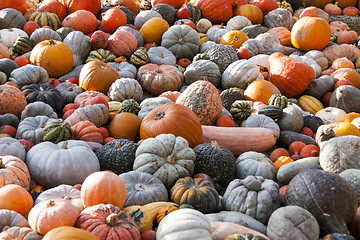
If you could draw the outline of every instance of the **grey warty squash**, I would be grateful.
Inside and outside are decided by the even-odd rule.
[[[252,151],[247,152],[243,153],[237,158],[236,163],[236,178],[243,179],[244,179],[248,176],[261,176],[266,179],[270,179],[275,180],[276,170],[275,166],[274,165],[271,161],[265,154]]]
[[[274,211],[270,217],[267,228],[267,236],[272,240],[291,240],[295,239],[298,240],[318,240],[319,238],[320,230],[319,225],[315,219],[310,212],[305,209],[298,206],[285,206],[278,209]]]
[[[31,117],[33,116],[28,117],[21,121],[17,129],[16,138],[19,139],[24,139],[34,144],[39,144],[37,143],[43,142],[43,128],[45,127],[46,123],[54,119],[47,116],[37,115],[39,116]]]
[[[196,156],[194,150],[189,147],[188,141],[181,137],[176,137],[172,134],[162,134],[153,138],[149,138],[141,141],[136,152],[136,156],[133,167],[133,170],[148,173],[160,179],[163,184],[169,189],[173,186],[178,179],[187,176],[192,176],[194,171]]]
[[[209,55],[210,60],[214,62],[218,65],[220,72],[223,73],[226,68],[232,63],[238,60],[239,60],[237,55],[233,48],[230,46],[219,44],[213,44],[204,52],[208,57]]]
[[[2,156],[11,155],[19,158],[24,161],[25,161],[25,156],[26,154],[25,149],[21,143],[19,143],[17,139],[9,137],[2,137],[4,138],[0,138],[0,156]]]
[[[51,106],[43,102],[39,101],[37,102],[35,102],[28,104],[22,112],[21,115],[21,121],[28,117],[42,116],[46,116],[50,118],[57,119],[58,117]]]
[[[351,184],[337,174],[325,171],[315,165],[300,172],[292,179],[288,185],[285,196],[285,205],[296,205],[309,211],[316,219],[320,227],[320,229],[324,234],[331,233],[348,233],[347,225],[352,219],[356,211],[358,205],[357,200],[357,195]]]
[[[121,79],[117,79],[115,82],[114,81],[110,87],[107,95],[109,96],[112,101],[119,101],[121,102],[127,99],[133,99],[138,102],[142,99],[143,93],[143,92],[142,88],[140,84],[136,79],[130,78],[119,78]]]
[[[339,87],[332,93],[329,104],[330,107],[335,107],[339,108],[343,110],[347,113],[352,112],[360,112],[360,90],[357,88],[353,86],[349,85],[344,85]]]
[[[166,188],[162,182],[157,178],[147,173],[143,172],[134,171],[130,171],[125,173],[120,174],[119,176],[123,181],[125,185],[127,194],[126,195],[126,201],[124,207],[135,205],[143,205],[154,202],[164,201],[168,201],[168,192]]]
[[[339,174],[339,175],[351,184],[354,188],[357,194],[357,197],[360,198],[360,169],[347,169]]]
[[[279,27],[285,27],[291,30],[293,25],[295,24],[295,20],[290,11],[287,10],[282,8],[278,8],[276,9],[269,12],[269,13],[264,16],[263,21],[265,26],[270,28]]]
[[[210,82],[216,87],[220,87],[221,75],[218,65],[213,62],[209,60],[199,60],[192,63],[188,66],[187,67],[184,73],[185,81],[185,85],[189,85],[198,80],[201,80],[206,79]]]
[[[35,84],[48,83],[49,76],[47,72],[44,68],[30,64],[28,64],[24,66],[13,70],[10,75],[9,81],[15,82],[19,87],[20,88],[25,85]]]
[[[85,142],[80,140],[69,140],[55,144],[49,141],[40,143],[31,148],[28,152],[26,158],[26,163],[29,169],[30,174],[35,181],[46,188],[56,187],[61,184],[75,185],[83,182],[87,176],[94,172],[99,171],[100,169],[99,161],[89,145]]]
[[[280,207],[279,188],[278,184],[272,180],[268,179],[265,179],[261,176],[249,176],[244,179],[236,179],[231,182],[228,186],[223,196],[222,203],[225,210],[230,211],[236,211],[244,213],[248,215],[265,224],[267,223],[269,218],[273,211]]]

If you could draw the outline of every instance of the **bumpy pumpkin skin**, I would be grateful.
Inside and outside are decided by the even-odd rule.
[[[30,179],[30,175],[27,167],[25,163],[20,159],[16,157],[8,155],[9,156],[0,156],[0,187],[2,187],[8,184],[16,184],[21,186],[28,190],[29,190]]]
[[[196,1],[196,6],[201,10],[202,14],[203,17],[210,20],[211,22],[216,23],[223,23],[228,21],[233,15],[233,7],[237,6],[237,1],[233,0],[228,1],[228,0],[213,1],[211,0],[199,0],[201,1]]]
[[[12,113],[18,117],[20,117],[22,111],[23,111],[27,104],[26,98],[23,95],[20,90],[12,86],[5,85],[1,85],[0,88],[0,103],[1,101],[0,108],[0,114]]]
[[[0,239],[9,240],[15,239],[24,240],[41,240],[42,238],[42,236],[41,235],[30,228],[28,227],[6,227],[4,231],[0,233]]]

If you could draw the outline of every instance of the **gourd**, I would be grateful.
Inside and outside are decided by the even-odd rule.
[[[322,74],[322,68],[318,65],[316,61],[309,57],[303,56],[291,55],[290,57],[298,61],[306,64],[312,67],[315,72],[315,77],[317,78],[321,76]]]
[[[176,19],[177,10],[174,7],[174,6],[169,5],[167,1],[159,1],[161,2],[157,4],[150,9],[156,11],[162,16],[162,18],[166,20],[170,26],[174,25],[174,23]],[[179,9],[179,6],[176,8]],[[196,7],[192,5],[194,8]]]
[[[243,153],[237,158],[236,163],[236,178],[240,179],[244,179],[248,176],[261,176],[266,179],[270,179],[275,180],[276,170],[273,164],[269,158],[264,154],[263,153],[259,153],[252,151],[247,152]]]
[[[43,142],[43,129],[48,121],[53,120],[53,119],[46,116],[39,115],[34,117],[30,116],[21,121],[19,125],[17,130],[16,137],[18,139],[24,139],[34,144],[39,144],[37,143]]]
[[[77,95],[78,95],[83,92],[83,89],[78,86],[78,85],[68,82],[63,82],[56,86],[55,89],[59,91],[62,97],[64,106],[69,103],[73,103]]]
[[[109,96],[111,100],[116,101],[121,101],[121,102],[127,99],[133,99],[136,101],[140,102],[141,98],[142,100],[143,92],[141,86],[138,81],[132,78],[122,78],[115,80],[115,81],[110,87],[108,92],[108,96]]]
[[[2,137],[4,138],[0,138],[0,156],[5,156],[10,155],[16,157],[17,157],[23,161],[25,161],[25,157],[26,153],[24,148],[23,145],[18,142],[19,141],[14,138],[8,137]]]
[[[4,229],[4,231],[0,233],[0,238],[5,239],[24,239],[39,240],[43,239],[41,235],[30,228],[28,227],[12,227],[6,226]]]
[[[61,27],[61,24],[58,15],[54,13],[46,12],[35,12],[31,14],[29,18],[29,21],[33,21],[39,25],[40,27],[49,26],[51,29],[56,30]]]
[[[60,240],[64,238],[70,238],[78,240],[98,240],[98,237],[91,233],[85,230],[73,227],[63,226],[64,227],[59,227],[55,228],[50,231],[44,236],[43,240]]]
[[[353,86],[348,85],[344,85],[337,88],[336,89],[331,96],[329,106],[332,107],[336,107],[341,109],[348,113],[351,112],[360,112],[360,106],[357,104],[360,99],[360,90]]]
[[[95,124],[95,126],[99,127],[103,125],[108,121],[109,117],[109,110],[107,106],[103,104],[97,104],[93,105],[88,105],[84,107],[81,107],[75,110],[75,112],[71,114],[67,119],[66,117],[66,121],[70,126],[74,126],[77,122],[84,120],[87,120]]]
[[[316,61],[318,64],[322,69],[322,70],[326,70],[328,68],[329,62],[328,60],[321,51],[317,50],[311,50],[304,54],[304,56],[309,57]]]
[[[54,111],[51,106],[43,102],[37,101],[39,102],[35,102],[28,104],[22,112],[21,115],[21,121],[28,117],[35,117],[39,115],[46,116],[50,118],[58,118],[57,114]]]
[[[339,174],[339,175],[351,184],[354,188],[358,197],[360,196],[360,184],[359,186],[360,180],[359,176],[360,170],[358,169],[347,169]]]
[[[324,108],[324,107],[320,101],[316,98],[312,96],[307,95],[303,94],[298,100],[301,108],[305,111],[310,113],[311,114],[315,114],[320,110]]]
[[[36,29],[30,36],[31,41],[33,42],[34,46],[39,43],[45,40],[55,40],[60,41],[62,40],[59,34],[55,31],[51,29],[47,28],[38,28],[40,29]]]
[[[215,222],[211,222],[212,232],[213,239],[223,239],[225,240],[229,235],[230,234],[246,234],[245,237],[249,239],[250,235],[256,236],[252,239],[265,240],[269,240],[269,239],[266,235],[259,232],[251,229],[247,227],[237,224],[229,222],[221,222],[213,221]]]
[[[49,78],[49,76],[47,72],[44,68],[30,64],[28,64],[24,66],[13,70],[10,75],[9,80],[10,81],[14,82],[18,85],[20,89],[25,85],[36,84],[47,83]]]
[[[26,99],[18,88],[11,86],[4,85],[0,85],[0,100],[2,103],[0,106],[0,114],[13,114],[17,116],[15,117],[19,117],[21,113],[26,106]]]
[[[199,60],[192,63],[188,66],[186,68],[185,73],[184,71],[185,83],[187,85],[189,85],[196,81],[200,79],[206,79],[210,82],[216,87],[220,87],[221,74],[218,66],[213,62],[209,60]]]
[[[245,16],[241,16],[241,15],[239,16],[235,16],[233,17],[227,22],[226,27],[231,28],[233,30],[240,30],[244,28],[244,27],[251,26],[252,24],[250,20]]]
[[[89,37],[85,36],[82,32],[78,31],[72,31],[67,35],[63,41],[66,45],[68,45],[71,50],[73,54],[74,64],[73,66],[75,67],[79,65],[84,64],[86,59],[88,56],[92,48]]]
[[[300,132],[301,129],[303,125],[303,119],[302,112],[296,108],[291,106],[289,106],[284,109],[283,110],[284,114],[277,122],[277,123],[282,131],[287,130],[293,131],[296,132]]]
[[[161,14],[154,10],[146,10],[142,11],[137,15],[136,16],[134,24],[137,29],[141,29],[141,28],[144,24],[144,23],[152,18],[162,18]]]
[[[148,63],[149,59],[149,57],[147,51],[144,47],[139,47],[130,57],[130,63],[138,67],[142,66]]]
[[[334,84],[334,80],[332,77],[325,75],[323,75],[318,78],[315,78],[308,86],[304,93],[319,99],[327,92],[331,91],[333,88]]]
[[[269,55],[276,52],[283,53],[287,52],[286,51],[285,47],[281,45],[281,44],[278,38],[273,35],[269,33],[263,33],[256,36],[255,40],[259,40],[263,45],[265,54]]]
[[[148,51],[147,53],[149,57],[149,62],[160,65],[175,65],[176,63],[176,58],[174,54],[169,50],[166,48],[162,46],[158,46],[160,47],[151,47]]]
[[[230,64],[225,70],[222,75],[222,79],[221,84],[224,89],[230,88],[233,87],[243,88],[244,89],[252,82],[259,79],[263,79],[263,77],[259,69],[253,62],[243,59],[242,60],[238,60]]]

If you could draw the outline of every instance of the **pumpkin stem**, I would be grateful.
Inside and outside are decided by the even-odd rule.
[[[49,45],[55,45],[57,43],[52,39],[50,40],[49,41]]]
[[[66,141],[64,141],[60,147],[60,151],[62,149],[68,149],[67,144],[68,146],[68,142]]]
[[[66,197],[63,197],[63,199],[68,200],[72,199],[68,196],[64,196]]]
[[[118,220],[118,215],[115,213],[110,214],[108,217],[107,217],[105,221],[107,225],[114,226],[115,226]]]
[[[55,201],[53,200],[49,200],[47,204],[47,207],[51,207],[55,205]]]
[[[212,140],[214,141],[211,141],[211,145],[213,148],[220,149],[220,145],[218,144],[216,140]]]
[[[0,169],[4,167],[4,165],[2,159],[0,159]]]
[[[176,155],[172,154],[168,156],[166,160],[168,163],[173,164],[174,164],[176,159],[175,160],[175,156]]]
[[[106,66],[101,66],[99,67],[105,70],[107,70],[110,69]]]
[[[117,149],[121,147],[121,143],[120,142],[116,142],[114,148]]]
[[[72,92],[70,91],[73,91],[73,87],[69,87],[68,90],[68,91]]]
[[[44,90],[43,87],[40,87],[40,94],[44,94]]]
[[[179,38],[181,39],[178,39],[178,43],[182,45],[182,44],[186,43],[185,42],[183,38]]]
[[[157,112],[156,114],[156,118],[155,116],[154,120],[158,120],[162,119],[165,115],[165,113],[163,112]]]
[[[154,71],[157,73],[161,73],[159,74],[163,73],[163,70],[159,68]]]
[[[234,39],[233,37],[234,40],[239,40],[239,36],[238,35],[234,35]]]
[[[38,127],[39,128],[37,129],[42,128],[45,126],[45,122],[41,123]]]

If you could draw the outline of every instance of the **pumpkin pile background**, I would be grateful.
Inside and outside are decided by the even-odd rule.
[[[264,239],[277,240],[360,239],[360,21],[358,0],[215,0],[20,0],[0,1],[0,239],[192,240],[197,239],[212,240]]]

